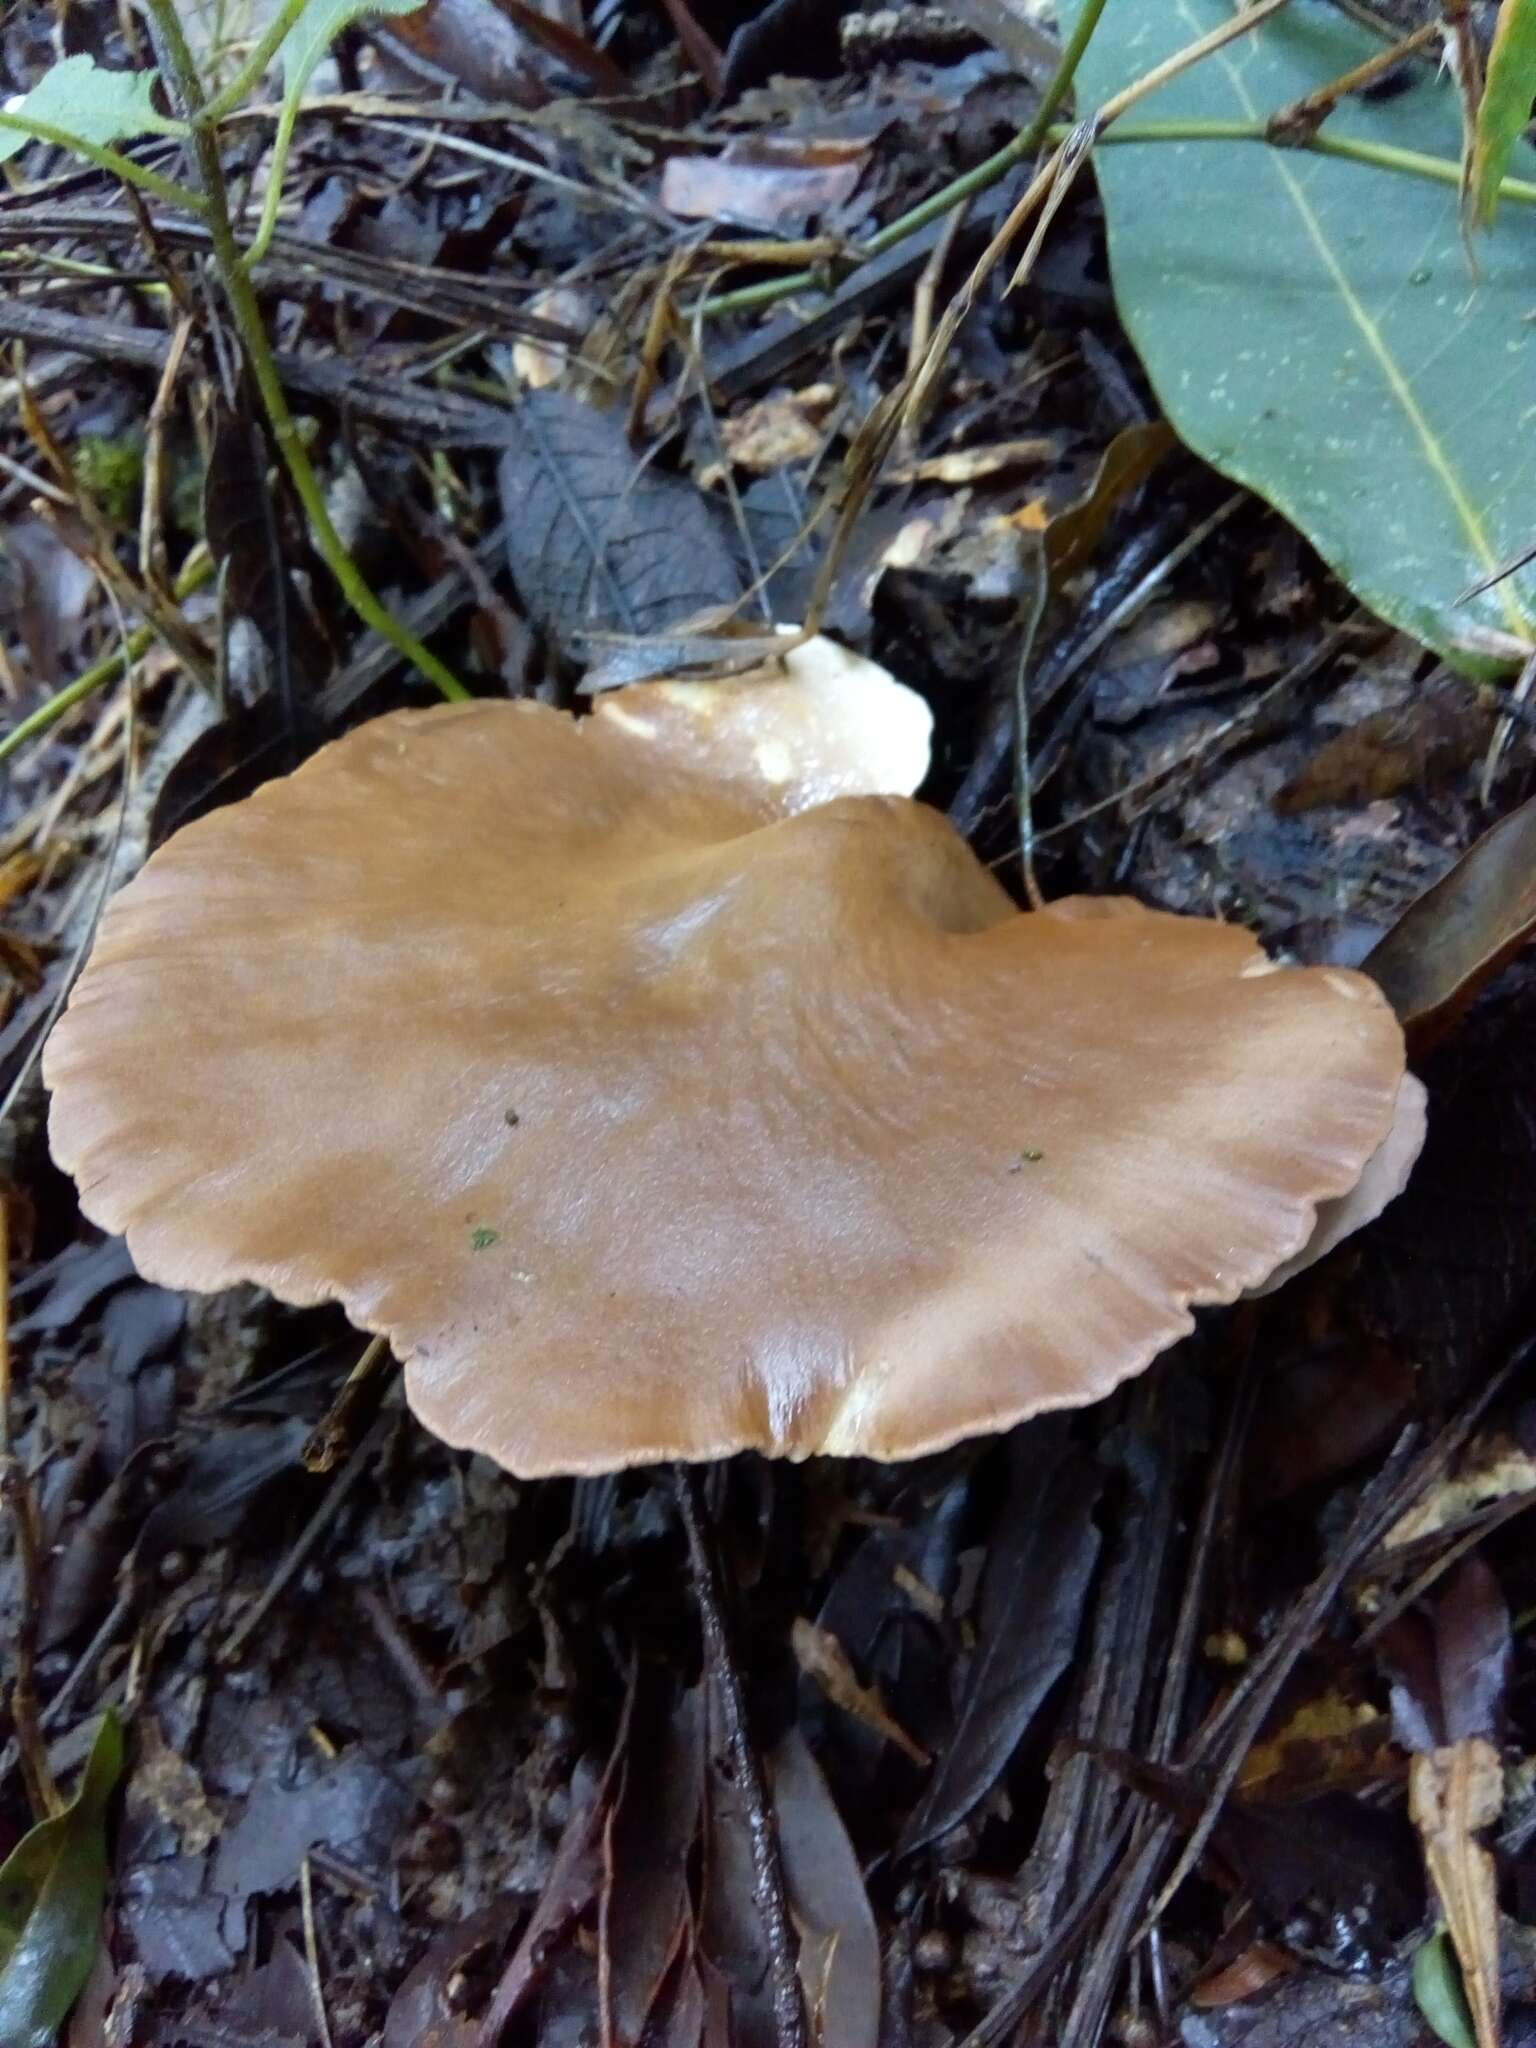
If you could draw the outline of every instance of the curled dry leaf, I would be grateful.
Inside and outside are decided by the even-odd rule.
[[[1392,1526],[1383,1539],[1383,1550],[1391,1551],[1448,1529],[1493,1503],[1536,1492],[1536,1458],[1510,1435],[1497,1432],[1474,1438],[1462,1459]]]
[[[1410,1772],[1410,1813],[1422,1837],[1426,1861],[1460,1965],[1479,2048],[1500,2048],[1499,1931],[1496,1876],[1493,1858],[1478,1838],[1497,1821],[1503,1805],[1503,1781],[1498,1753],[1491,1742],[1470,1737],[1444,1748],[1414,1755]]]
[[[1408,1030],[1416,1051],[1443,1037],[1482,987],[1536,934],[1536,799],[1531,799],[1484,834],[1450,871],[1414,902],[1368,956],[1362,967],[1380,984]]]
[[[887,473],[889,483],[930,482],[953,486],[972,484],[993,477],[1036,468],[1055,459],[1060,452],[1057,440],[1050,436],[1032,436],[1005,442],[952,450],[891,468]]]
[[[1495,1865],[1481,1838],[1503,1811],[1503,1780],[1496,1737],[1505,1715],[1511,1651],[1510,1617],[1497,1579],[1483,1559],[1471,1555],[1442,1583],[1429,1618],[1413,1612],[1394,1623],[1381,1648],[1392,1675],[1392,1716],[1399,1741],[1412,1750],[1409,1784],[1410,1814],[1421,1836],[1425,1861],[1457,1956],[1479,2048],[1500,2048],[1500,1934]]]
[[[877,1688],[862,1685],[839,1638],[803,1616],[792,1624],[791,1642],[799,1668],[817,1683],[832,1703],[856,1717],[877,1734],[892,1743],[919,1768],[926,1768],[932,1761],[928,1753],[891,1717]]]
[[[663,173],[661,205],[682,218],[703,219],[768,231],[799,228],[811,217],[833,209],[851,197],[858,184],[869,145],[860,142],[776,143],[769,141],[738,145],[720,157],[674,154],[668,158]]]
[[[759,474],[769,474],[819,455],[826,435],[826,419],[837,400],[837,388],[831,383],[817,383],[798,391],[775,392],[721,423],[719,437],[732,464]]]
[[[1177,441],[1172,429],[1164,420],[1134,424],[1121,430],[1110,444],[1085,495],[1052,517],[1045,531],[1045,558],[1054,587],[1092,558],[1114,511],[1132,491],[1148,478]]]

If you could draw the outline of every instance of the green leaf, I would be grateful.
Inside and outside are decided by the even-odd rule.
[[[1415,2001],[1425,2021],[1449,2048],[1478,2048],[1459,1965],[1446,1929],[1442,1928],[1418,1948],[1413,1961],[1412,1980]]]
[[[1464,605],[1459,595],[1531,539],[1536,503],[1536,335],[1531,212],[1508,204],[1479,247],[1481,278],[1472,278],[1461,242],[1458,189],[1371,165],[1253,142],[1200,139],[1099,144],[1094,161],[1108,216],[1112,273],[1121,317],[1180,438],[1219,470],[1261,494],[1298,527],[1368,607],[1470,670],[1490,666],[1479,628],[1536,640],[1536,591],[1529,576],[1512,578]],[[1135,123],[1257,122],[1373,54],[1377,41],[1335,9],[1291,6],[1152,95],[1135,112]],[[1110,0],[1077,75],[1085,110],[1231,16],[1228,0]],[[1456,91],[1426,65],[1406,92],[1383,102],[1346,102],[1325,134],[1436,156],[1455,178],[1462,137]],[[1525,173],[1536,155],[1521,142],[1516,168]],[[1081,0],[1065,0],[1069,23]]]
[[[117,1717],[109,1710],[103,1719],[73,1801],[64,1811],[29,1830],[0,1869],[0,2040],[9,2048],[49,2048],[84,1982],[95,1956],[108,1873],[105,1833],[105,1810],[123,1766],[123,1740]]]
[[[1500,182],[1507,172],[1515,146],[1530,119],[1536,92],[1536,0],[1502,0],[1486,73],[1485,87],[1477,116],[1472,165],[1474,216],[1484,225],[1492,224],[1497,208]]]
[[[100,148],[166,127],[152,105],[155,71],[113,71],[101,69],[89,55],[74,55],[55,64],[23,98],[0,102],[0,111],[20,119],[41,123]],[[21,129],[0,129],[0,162],[18,152],[31,138]]]

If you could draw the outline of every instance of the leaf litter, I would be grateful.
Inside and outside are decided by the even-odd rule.
[[[388,641],[356,631],[306,543],[223,334],[196,339],[179,365],[127,289],[207,290],[197,221],[10,137],[0,232],[23,284],[0,312],[35,419],[65,446],[134,437],[170,374],[171,452],[113,538],[132,626],[160,604],[155,522],[217,706],[165,655],[139,657],[133,706],[109,678],[5,760],[1,830],[0,1071],[21,1089],[0,1152],[11,1258],[12,1443],[35,1495],[41,1584],[11,1555],[0,1578],[7,1644],[34,1635],[41,1741],[74,1803],[32,1833],[8,1715],[0,1830],[14,1876],[0,1994],[46,2040],[89,1975],[68,2040],[460,2048],[521,2040],[778,2044],[780,1966],[801,1984],[808,2038],[838,2048],[1006,2040],[1419,2048],[1430,2028],[1529,2039],[1536,1996],[1528,1545],[1536,1105],[1531,1092],[1530,734],[1517,687],[1482,690],[1434,655],[1482,670],[1521,593],[1459,594],[1525,540],[1490,484],[1488,561],[1451,548],[1405,597],[1351,501],[1393,496],[1382,449],[1331,454],[1345,509],[1254,475],[1347,578],[1336,583],[1283,521],[1206,470],[1249,471],[1172,381],[1155,328],[1191,304],[1133,306],[1124,214],[1155,204],[1159,232],[1213,235],[1242,178],[1276,173],[1255,143],[1214,176],[1144,145],[1099,151],[1118,313],[1091,192],[1065,200],[1024,289],[981,288],[925,411],[864,494],[858,428],[896,388],[999,218],[996,192],[882,251],[879,228],[1019,132],[1042,79],[1034,18],[974,5],[964,31],[776,6],[359,7],[308,7],[277,97],[253,99],[241,148],[291,130],[284,208],[257,276],[281,367],[357,562],[478,688],[561,703],[628,674],[721,671],[763,655],[769,625],[826,624],[924,693],[938,725],[932,784],[1004,877],[1109,891],[1244,924],[1300,958],[1368,964],[1422,1048],[1433,1122],[1420,1175],[1377,1227],[1276,1297],[1220,1318],[1106,1407],[899,1468],[736,1464],[708,1476],[725,1632],[701,1643],[670,1488],[657,1476],[523,1484],[426,1439],[378,1386],[325,1474],[299,1460],[362,1348],[330,1310],[288,1311],[246,1292],[197,1304],[138,1282],[123,1246],[81,1226],[45,1157],[29,1060],[82,898],[111,857],[115,797],[147,745],[165,745],[157,833],[260,782],[359,718],[417,694]],[[9,720],[117,655],[120,638],[14,395],[6,406],[0,693]],[[183,176],[120,25],[93,18],[63,71],[24,7],[0,38],[7,88],[40,111],[91,66],[82,126]],[[1522,42],[1504,25],[1478,145],[1479,192],[1517,155]],[[1393,101],[1354,101],[1340,132],[1389,140],[1451,133],[1428,67]],[[788,302],[703,317],[699,298],[800,272]],[[1419,304],[1465,280],[1451,193]],[[1470,474],[1507,443],[1494,406],[1454,448]],[[763,1825],[779,1850],[786,1925],[763,1917]],[[1187,339],[1241,381],[1231,333],[1210,318]],[[1509,296],[1499,239],[1484,239],[1485,321]],[[1360,168],[1296,155],[1321,207],[1357,205],[1317,181]],[[1286,402],[1339,405],[1340,379],[1314,367]],[[1478,779],[1498,719],[1511,721],[1490,809]],[[1125,53],[1107,35],[1083,73],[1087,102]],[[743,1781],[733,1689],[764,1785]],[[1356,48],[1354,27],[1311,25],[1312,44]],[[1156,1902],[1186,1843],[1195,1880]],[[1524,224],[1506,195],[1492,236]]]

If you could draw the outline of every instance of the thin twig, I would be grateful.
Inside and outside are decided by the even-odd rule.
[[[166,179],[118,152],[91,142],[73,131],[14,112],[0,112],[0,132],[11,131],[67,151],[116,176],[125,183],[138,186],[169,203],[178,204],[197,215],[205,210],[196,191]],[[170,123],[165,132],[176,133]]]
[[[313,2007],[324,2048],[333,2048],[321,1977],[314,1906],[310,1855],[306,1853],[301,1860],[300,1873],[301,1908],[307,1964]]]
[[[382,1376],[394,1362],[385,1337],[375,1336],[368,1344],[325,1415],[305,1443],[300,1454],[301,1462],[310,1473],[323,1474],[332,1470],[347,1451],[354,1434],[360,1410],[370,1398],[382,1398]]]
[[[337,1475],[314,1513],[263,1591],[219,1647],[216,1654],[218,1662],[226,1664],[234,1660],[306,1561],[337,1514],[382,1440],[390,1417],[378,1418]]]
[[[9,1202],[0,1190],[0,1496],[12,1521],[20,1577],[19,1607],[14,1636],[14,1678],[11,1693],[12,1718],[29,1801],[35,1819],[41,1821],[62,1810],[62,1801],[49,1762],[39,1722],[35,1682],[36,1631],[40,1596],[40,1549],[35,1506],[25,1469],[13,1452],[11,1429],[11,1359],[9,1341]]]
[[[148,652],[156,637],[155,628],[147,625],[134,629],[113,652],[96,662],[0,737],[0,763],[34,739],[39,738],[67,713],[102,688],[120,679],[127,670]],[[199,543],[177,578],[174,588],[177,599],[186,599],[211,580],[215,568],[205,545]]]
[[[275,442],[307,518],[317,550],[355,612],[368,625],[391,641],[449,701],[464,701],[470,694],[449,669],[386,610],[358,569],[334,525],[324,493],[289,408],[248,271],[232,227],[216,138],[208,129],[196,127],[191,140],[207,203],[204,208],[214,261]],[[195,120],[204,103],[198,73],[172,0],[148,0],[185,113]]]
[[[692,1467],[680,1464],[673,1467],[674,1488],[687,1540],[700,1619],[706,1673],[720,1700],[737,1787],[745,1805],[752,1850],[756,1899],[768,1944],[778,2048],[808,2048],[805,2011],[795,1964],[778,1840],[760,1762],[751,1739],[739,1675],[732,1656],[723,1613],[719,1573],[698,1475]]]
[[[1270,138],[1281,146],[1299,146],[1308,142],[1343,99],[1361,91],[1395,69],[1399,63],[1437,38],[1442,31],[1439,18],[1426,20],[1393,45],[1372,55],[1369,59],[1276,111],[1266,123]]]

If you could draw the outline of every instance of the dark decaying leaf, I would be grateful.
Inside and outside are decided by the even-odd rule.
[[[670,1970],[688,1942],[691,1920],[687,1867],[699,1826],[703,1786],[703,1696],[696,1686],[665,1712],[638,1713],[634,1767],[628,1772],[611,1833],[602,1912],[602,1939],[607,1957],[606,1993],[608,2037],[620,2048],[639,2042]]]
[[[1412,1412],[1418,1392],[1413,1362],[1389,1344],[1341,1338],[1331,1344],[1319,1343],[1310,1333],[1304,1343],[1264,1374],[1246,1447],[1246,1496],[1256,1504],[1280,1500],[1388,1448]]]
[[[309,1433],[309,1424],[300,1417],[222,1429],[194,1446],[179,1485],[149,1513],[140,1532],[137,1553],[140,1571],[150,1571],[167,1552],[187,1545],[204,1546],[229,1536],[259,1491],[280,1473],[298,1469],[298,1454]]]
[[[751,1810],[737,1778],[715,1686],[705,1684],[706,1728],[704,1871],[698,1933],[700,1959],[723,1979],[729,1993],[733,2039],[740,2048],[772,2048],[776,2035],[770,1979],[770,1954],[755,1883],[754,1837]]]
[[[1450,1399],[1478,1370],[1536,1275],[1536,1238],[1529,1221],[1536,1208],[1536,1074],[1530,1051],[1536,1016],[1536,965],[1518,961],[1453,1036],[1435,1050],[1420,1070],[1430,1091],[1427,1142],[1406,1190],[1360,1244],[1361,1269],[1350,1299],[1359,1313],[1420,1368],[1422,1394],[1431,1401]]]
[[[736,2048],[732,2035],[729,1984],[693,1949],[682,1963],[663,2031],[656,2037],[670,2048]]]
[[[793,1729],[782,1740],[771,1758],[771,1782],[788,1899],[800,1940],[799,1969],[814,2039],[826,2048],[877,2048],[880,2032],[881,1964],[879,1936],[859,1864],[826,1783],[804,1739]]]
[[[1361,964],[1387,994],[1418,1050],[1444,1035],[1482,986],[1536,934],[1536,799],[1531,799],[1485,834],[1454,867],[1413,904]]]
[[[150,845],[157,848],[174,832],[210,810],[250,795],[261,783],[296,766],[300,755],[320,740],[319,728],[300,705],[293,716],[275,694],[264,693],[254,704],[237,706],[194,738],[167,773],[156,796],[150,822]]]
[[[93,1244],[75,1242],[49,1262],[13,1285],[12,1300],[17,1307],[28,1303],[27,1312],[12,1325],[12,1336],[18,1338],[69,1330],[102,1296],[130,1277],[135,1270],[125,1240],[113,1236]]]
[[[996,1782],[1073,1653],[1101,1540],[1093,1519],[1101,1482],[1094,1462],[1068,1448],[1065,1423],[1049,1417],[1014,1432],[1009,1441],[1009,1483],[1003,1518],[990,1543],[980,1596],[977,1646],[968,1672],[953,1734],[941,1747],[931,1780],[902,1832],[898,1853],[910,1855],[965,1819]]]
[[[1318,1969],[1304,1969],[1279,1979],[1253,1998],[1187,2020],[1182,2031],[1182,2048],[1433,2048],[1433,2038],[1417,2019],[1407,1967],[1395,1967],[1376,1980],[1363,1980]]]
[[[1051,518],[1042,537],[1044,557],[1053,590],[1057,588],[1095,554],[1112,515],[1130,493],[1147,479],[1177,441],[1172,429],[1164,420],[1129,425],[1118,433],[1105,452],[1086,494]]]
[[[1382,1640],[1383,1661],[1390,1672],[1394,1733],[1400,1745],[1414,1752],[1427,1752],[1471,1737],[1499,1740],[1503,1730],[1512,1648],[1510,1617],[1498,1580],[1488,1565],[1476,1555],[1463,1559],[1442,1581],[1429,1615],[1403,1615]]]
[[[365,23],[366,32],[387,50],[404,51],[440,77],[445,74],[479,97],[493,101],[512,101],[530,108],[543,104],[551,96],[546,78],[547,59],[514,21],[490,0],[427,0],[427,4],[408,14]]]
[[[125,1552],[131,1542],[130,1518],[136,1506],[143,1506],[138,1473],[131,1470],[109,1483],[67,1527],[67,1533],[45,1575],[35,1624],[37,1648],[45,1653],[101,1617],[109,1604]]]
[[[841,51],[838,21],[852,0],[768,0],[768,4],[755,10],[732,37],[727,49],[723,88],[728,98],[767,82],[773,74],[782,72],[797,76],[831,76],[840,67]]]
[[[330,666],[324,645],[300,599],[284,555],[278,504],[267,479],[270,465],[266,439],[254,407],[222,414],[215,430],[204,487],[204,519],[207,542],[222,575],[226,613],[250,619],[260,635],[271,663],[277,694],[291,719],[297,700],[318,685]]]
[[[898,1589],[903,1574],[946,1606],[955,1586],[960,1538],[969,1499],[969,1474],[963,1471],[941,1483],[931,1477],[910,1482],[891,1505],[895,1526],[872,1529],[838,1572],[816,1618],[819,1628],[836,1639],[900,1725],[924,1738],[936,1733],[951,1652],[941,1629]],[[820,1760],[833,1780],[843,1812],[864,1814],[875,1794],[877,1776],[888,1754],[885,1739],[867,1724],[827,1706],[819,1687],[809,1679],[802,1681],[802,1724],[812,1729]]]
[[[504,1898],[439,1933],[393,1996],[383,2031],[380,2048],[482,2048],[483,2035],[479,2014],[465,2011],[458,1989],[486,1968],[494,1969],[522,1914],[521,1900]]]
[[[333,1758],[309,1758],[293,1772],[299,1782],[281,1780],[276,1774],[260,1779],[252,1787],[238,1815],[219,1837],[209,1877],[210,1887],[232,1901],[281,1890],[293,1884],[306,1852],[319,1845],[357,1870],[370,1873],[384,1864],[388,1845],[399,1837],[411,1808],[411,1793],[360,1743]]]
[[[1371,712],[1325,740],[1274,798],[1275,813],[1283,818],[1328,805],[1359,807],[1412,791],[1422,796],[1454,785],[1487,747],[1496,725],[1496,714],[1460,679],[1446,671],[1438,687],[1426,683],[1405,702]]]
[[[1209,1841],[1212,1858],[1260,1909],[1268,1926],[1279,1929],[1303,1912],[1317,1919],[1320,1930],[1341,1915],[1356,1939],[1383,1954],[1422,1917],[1424,1881],[1410,1828],[1400,1811],[1375,1810],[1349,1794],[1331,1793],[1295,1803],[1273,1805],[1237,1798],[1228,1799]],[[1185,1826],[1195,1825],[1205,1809],[1204,1786],[1186,1774],[1101,1745],[1081,1744],[1104,1767]]]
[[[119,1290],[109,1301],[100,1323],[104,1355],[99,1370],[99,1410],[103,1430],[98,1455],[103,1471],[115,1477],[142,1443],[170,1432],[175,1409],[175,1357],[186,1323],[186,1300],[182,1295],[156,1287],[136,1285]],[[93,1397],[97,1378],[86,1368],[76,1382],[88,1399]]]
[[[608,1760],[600,1775],[588,1764],[578,1766],[571,1783],[571,1813],[560,1838],[541,1896],[488,2002],[483,2022],[483,2041],[498,2043],[511,2020],[545,1976],[556,1953],[577,1922],[598,1897],[603,1877],[605,1828],[628,1757],[635,1690],[631,1680]]]
[[[1368,1937],[1379,1955],[1419,1921],[1424,1901],[1422,1877],[1410,1832],[1400,1812],[1376,1809],[1345,1793],[1330,1793],[1292,1807],[1229,1802],[1212,1838],[1213,1848],[1273,1927],[1280,1928],[1295,1914],[1311,1907],[1325,1926],[1337,1915],[1347,1916],[1359,1940]]]
[[[108,1873],[105,1831],[106,1809],[123,1765],[123,1741],[117,1718],[110,1710],[103,1718],[77,1792],[63,1812],[38,1824],[23,1838],[0,1869],[0,2040],[9,2048],[48,2048],[87,1976],[96,1951]]]
[[[120,1290],[108,1303],[101,1319],[101,1335],[109,1370],[113,1375],[130,1376],[148,1363],[169,1353],[182,1333],[186,1318],[186,1299],[181,1293],[145,1284],[137,1284]]]
[[[625,435],[622,413],[598,411],[558,391],[529,393],[512,416],[498,478],[508,529],[509,566],[520,597],[530,614],[561,643],[586,634],[651,634],[707,608],[733,605],[743,582],[727,538],[709,503],[694,485],[638,458]]]

